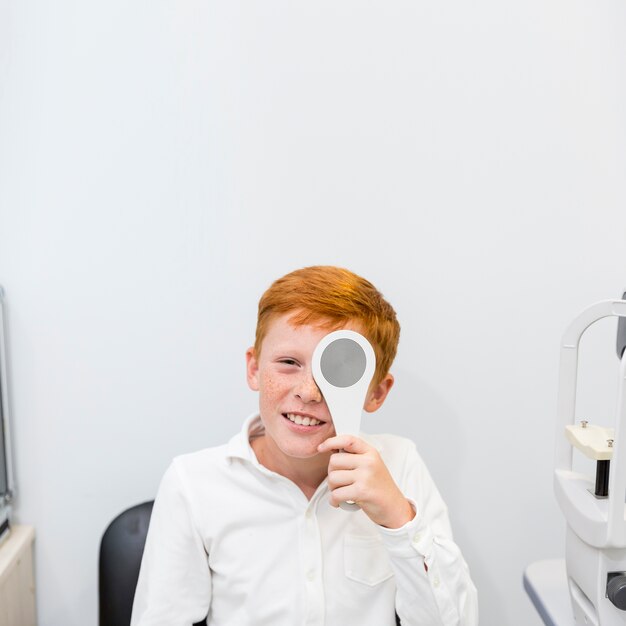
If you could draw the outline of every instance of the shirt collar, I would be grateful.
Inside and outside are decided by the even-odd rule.
[[[265,430],[258,412],[255,412],[246,418],[239,433],[233,436],[228,443],[227,458],[239,458],[251,461],[257,464],[256,456],[249,441],[264,434]]]

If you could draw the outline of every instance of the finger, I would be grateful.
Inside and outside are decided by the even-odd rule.
[[[355,482],[355,477],[353,472],[349,470],[335,470],[328,473],[327,481],[328,486],[331,491],[335,489],[351,485]]]
[[[353,470],[359,468],[361,461],[361,455],[353,454],[347,452],[339,451],[332,454],[329,460],[328,471],[330,472],[336,470]]]
[[[344,487],[340,487],[330,492],[330,502],[333,506],[338,507],[341,502],[345,502],[350,501],[358,503],[358,499],[356,491],[352,486],[346,486]]]
[[[326,452],[332,450],[344,450],[344,451],[356,454],[361,454],[366,452],[372,448],[363,440],[353,435],[338,435],[328,439],[318,446],[318,452]]]

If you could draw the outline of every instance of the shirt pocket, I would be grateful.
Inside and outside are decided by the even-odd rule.
[[[349,579],[370,586],[375,586],[390,578],[393,574],[390,564],[387,551],[381,539],[376,536],[351,535],[347,533],[344,537],[344,566],[345,576]]]

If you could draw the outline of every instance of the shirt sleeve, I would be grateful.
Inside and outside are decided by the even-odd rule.
[[[133,606],[131,626],[189,626],[204,619],[208,613],[211,597],[211,581],[207,551],[194,523],[190,506],[190,501],[175,460],[166,472],[161,482],[153,508]]]
[[[403,626],[419,626],[425,624],[432,626],[478,626],[477,592],[459,548],[454,542],[446,507],[426,467],[413,446],[408,455],[404,474],[399,485],[416,512],[415,518],[397,530],[378,527],[389,554],[397,585],[396,610]]]

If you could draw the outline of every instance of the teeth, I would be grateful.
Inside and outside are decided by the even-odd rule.
[[[314,426],[320,424],[321,422],[314,418],[307,417],[303,417],[299,415],[289,413],[285,415],[288,419],[298,425],[310,426]]]

